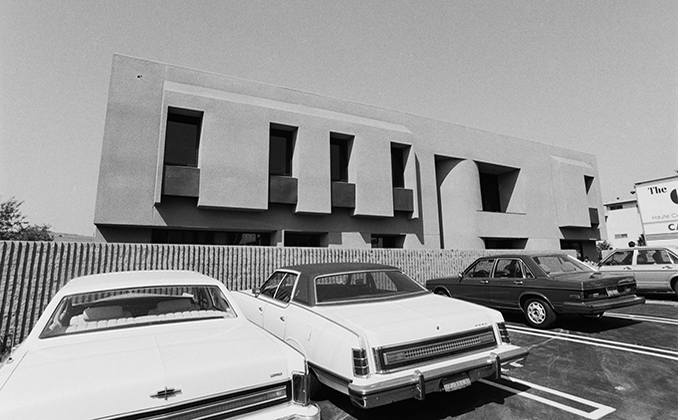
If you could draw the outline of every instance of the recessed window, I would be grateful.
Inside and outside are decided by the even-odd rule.
[[[331,172],[331,181],[348,182],[348,168],[351,144],[353,139],[353,136],[337,133],[330,133],[330,150]]]
[[[391,143],[391,155],[392,177],[393,188],[405,188],[404,176],[408,151],[408,146],[395,143]]]
[[[615,239],[621,239],[628,238],[628,234],[624,233],[620,234],[615,234]]]
[[[266,232],[230,232],[224,231],[165,229],[153,229],[151,237],[152,243],[169,244],[191,244],[214,245],[230,245],[253,246],[266,246],[270,245],[270,233]]]
[[[371,248],[403,248],[403,245],[405,237],[404,235],[398,235],[376,234],[371,234]]]
[[[168,109],[165,143],[164,165],[170,165],[196,167],[198,166],[198,154],[203,112],[170,107]]]
[[[617,204],[615,205],[610,205],[609,208],[610,211],[614,210],[618,210],[623,209],[623,205],[621,204]]]
[[[520,171],[519,169],[497,165],[484,163],[477,163],[479,171],[479,179],[482,203],[482,210],[488,212],[506,212],[515,188]]]
[[[295,232],[284,232],[284,247],[320,247],[321,245],[323,236],[326,236],[326,234],[315,233]]]
[[[587,194],[589,193],[594,180],[594,177],[588,176],[584,176],[584,180],[586,192]]]
[[[295,138],[297,129],[293,127],[284,126],[275,124],[271,124],[270,129],[269,168],[270,175],[287,176],[292,176],[292,164]]]

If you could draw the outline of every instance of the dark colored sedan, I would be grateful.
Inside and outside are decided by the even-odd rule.
[[[525,253],[489,256],[480,258],[473,263],[459,276],[433,279],[426,282],[426,287],[436,293],[469,301],[502,310],[522,310],[529,325],[539,328],[548,328],[555,322],[558,315],[565,314],[576,314],[587,317],[598,318],[607,310],[644,303],[645,299],[635,295],[636,285],[634,278],[624,275],[610,275],[602,274],[589,266],[564,253],[529,254]]]

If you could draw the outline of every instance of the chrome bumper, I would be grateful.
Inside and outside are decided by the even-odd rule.
[[[402,400],[413,398],[423,400],[428,393],[442,391],[442,380],[446,378],[452,378],[456,376],[465,375],[473,382],[479,379],[493,376],[497,378],[501,377],[501,366],[527,357],[529,351],[524,348],[518,347],[514,349],[498,352],[493,352],[488,356],[480,357],[460,363],[456,363],[430,370],[424,368],[415,370],[413,374],[405,376],[361,386],[354,383],[349,384],[349,396],[353,404],[361,408],[371,408]]]

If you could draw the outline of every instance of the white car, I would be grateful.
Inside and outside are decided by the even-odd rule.
[[[424,399],[427,393],[460,389],[481,378],[500,377],[502,366],[526,358],[528,350],[511,344],[502,315],[498,312],[475,304],[435,295],[394,267],[379,264],[338,263],[293,266],[279,269],[259,288],[249,291],[234,292],[233,296],[249,319],[297,349],[306,356],[312,373],[311,395],[322,384],[348,395],[353,404],[362,408],[370,408],[409,398]]]
[[[678,294],[678,247],[666,246],[645,246],[647,247],[625,248],[616,249],[601,261],[598,268],[600,272],[631,276],[635,279],[638,293],[655,292],[663,293],[667,292]]]
[[[0,419],[195,419],[199,418],[320,419],[320,409],[308,400],[308,375],[306,361],[300,353],[247,321],[223,284],[212,278],[190,271],[139,271],[93,275],[72,280],[56,294],[26,339],[8,354],[0,365]]]

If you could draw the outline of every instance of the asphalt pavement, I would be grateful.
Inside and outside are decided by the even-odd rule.
[[[466,388],[448,393],[429,394],[424,401],[408,400],[369,410],[363,410],[352,406],[346,395],[326,389],[316,402],[321,407],[324,420],[411,419],[431,420],[454,419],[546,419],[550,420],[573,419],[609,420],[620,419],[678,419],[678,401],[675,394],[678,389],[678,300],[675,295],[646,295],[646,304],[607,312],[601,319],[594,320],[575,317],[561,317],[554,328],[543,330],[528,328],[520,314],[504,313],[513,343],[530,348],[530,355],[522,366],[509,368],[500,380],[481,380]]]

